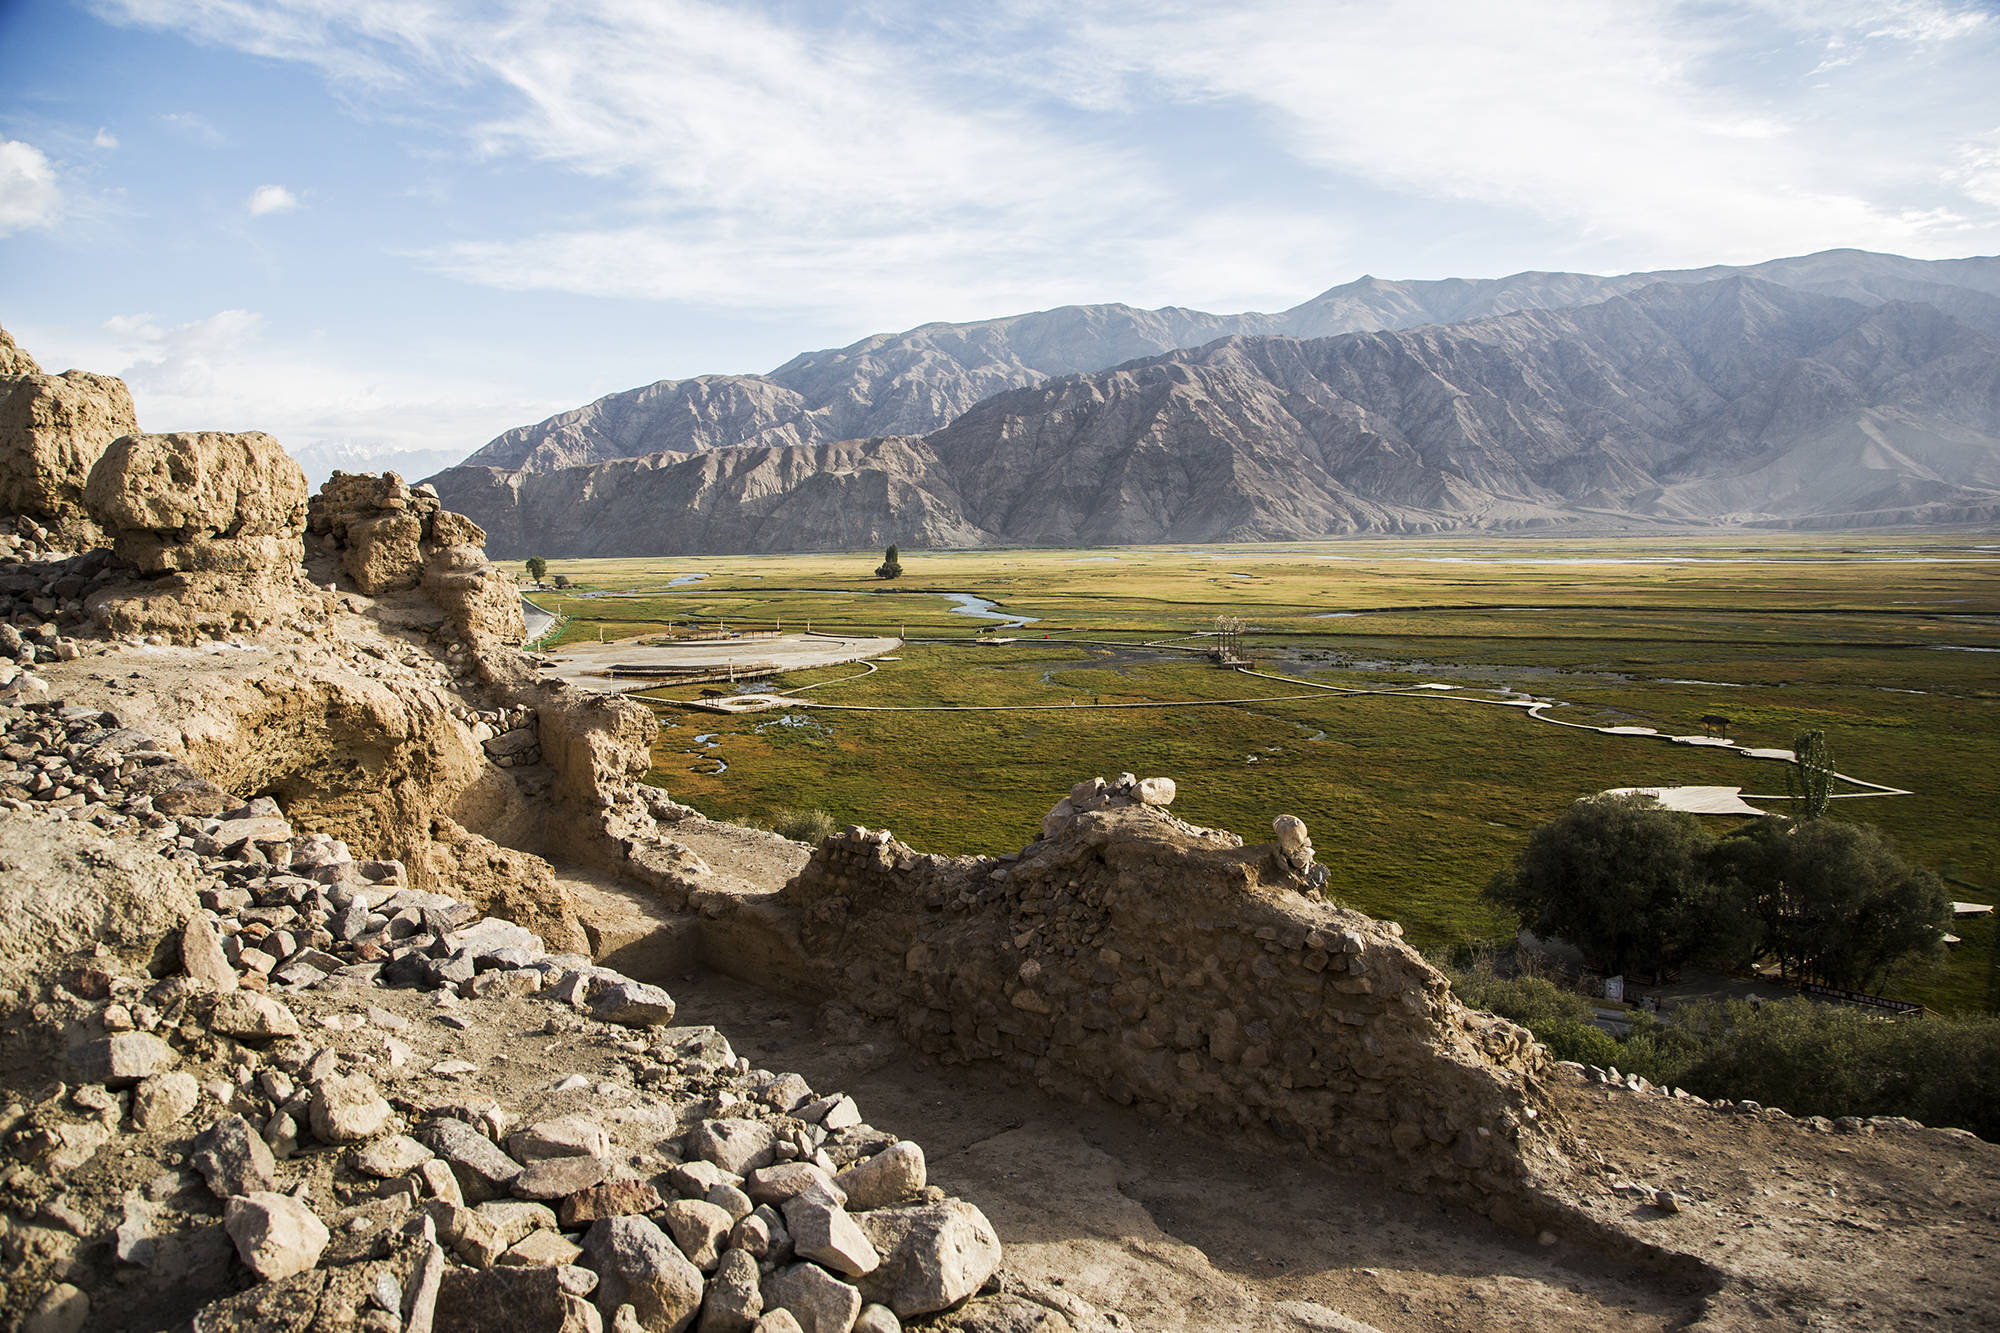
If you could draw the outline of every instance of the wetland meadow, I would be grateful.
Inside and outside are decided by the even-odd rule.
[[[1510,932],[1479,891],[1538,825],[1579,797],[1612,787],[1737,786],[1765,810],[1785,810],[1785,765],[1665,737],[1728,737],[1737,747],[1783,749],[1800,730],[1823,729],[1841,773],[1910,794],[1883,797],[1843,783],[1833,816],[1878,824],[1963,900],[1995,903],[2000,874],[2000,537],[1992,533],[1732,534],[1596,540],[1477,536],[1268,545],[903,553],[900,580],[874,578],[880,552],[550,562],[572,587],[534,600],[568,618],[554,642],[660,634],[665,626],[897,635],[905,645],[881,660],[794,672],[763,684],[804,692],[818,707],[726,717],[685,708],[703,686],[645,690],[662,723],[651,780],[712,817],[767,826],[785,810],[825,810],[836,822],[885,827],[924,851],[997,854],[1030,842],[1044,813],[1076,780],[1126,771],[1175,778],[1177,815],[1263,841],[1280,813],[1307,821],[1337,901],[1402,923],[1415,944],[1433,951]],[[1889,992],[1951,1012],[2000,1007],[1992,915],[1959,919],[1950,959],[1899,978]],[[1210,663],[1216,617],[1239,617],[1254,675]]]

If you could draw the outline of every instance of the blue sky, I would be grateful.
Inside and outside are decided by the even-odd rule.
[[[503,429],[654,378],[770,369],[796,352],[916,324],[1103,300],[1230,310],[1283,308],[1352,277],[1492,276],[1532,268],[1610,272],[1756,260],[1843,245],[1935,258],[2000,252],[2000,6],[1949,1],[1425,0],[1069,0],[703,3],[698,0],[0,0],[0,319],[50,370],[77,366],[126,376],[146,429],[267,429],[287,444],[469,452]]]

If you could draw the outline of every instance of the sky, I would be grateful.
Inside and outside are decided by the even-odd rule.
[[[1533,269],[1615,272],[1747,262],[1847,245],[1931,259],[2000,252],[2000,0],[1359,0],[562,0],[0,0],[0,322],[49,370],[80,367],[126,378],[144,430],[266,429],[289,447],[468,454],[503,430],[657,378],[770,370],[797,353],[920,324],[1103,301],[1224,311],[1283,309],[1352,278],[1486,277]]]

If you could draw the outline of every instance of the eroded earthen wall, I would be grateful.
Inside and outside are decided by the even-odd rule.
[[[1015,858],[988,860],[921,855],[881,834],[855,830],[827,839],[777,902],[741,908],[762,915],[765,933],[794,934],[801,982],[896,1022],[917,1046],[944,1059],[999,1059],[1059,1093],[1095,1092],[1144,1110],[1301,1143],[1319,1155],[1389,1166],[1400,1180],[1501,1216],[1518,1209],[1539,1158],[1559,1151],[1545,1125],[1535,1076],[1547,1060],[1524,1028],[1462,1006],[1393,925],[1305,897],[1274,846],[1243,847],[1231,836],[1193,828],[1156,809],[1136,807],[1085,814]]]

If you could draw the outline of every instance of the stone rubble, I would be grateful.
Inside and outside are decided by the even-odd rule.
[[[458,812],[682,897],[708,867],[658,830],[680,808],[643,786],[655,724],[646,708],[535,680],[514,581],[486,561],[480,528],[397,476],[336,475],[315,497],[276,441],[257,433],[140,434],[122,383],[77,372],[51,378],[0,332],[0,921],[18,947],[0,953],[0,1014],[9,1047],[57,1079],[0,1105],[0,1315],[35,1330],[187,1318],[196,1329],[546,1327],[829,1327],[861,1317],[854,1280],[880,1264],[863,1224],[869,1199],[944,1199],[921,1179],[921,1154],[868,1126],[850,1097],[816,1093],[802,1076],[752,1069],[712,1027],[681,1027],[668,991],[598,965],[548,863],[469,832]],[[531,1087],[508,1068],[524,1041],[584,1062]],[[63,698],[47,672],[69,662],[94,707]],[[856,1201],[832,1179],[850,1169],[875,1190]],[[796,1320],[770,1284],[804,1292]],[[259,664],[245,680],[223,660]]]
[[[127,1296],[152,1284],[204,1328],[419,1327],[404,1295],[425,1291],[424,1228],[436,1237],[430,1328],[505,1328],[877,1328],[974,1299],[998,1269],[1001,1251],[979,1209],[928,1186],[921,1148],[870,1128],[845,1094],[822,1095],[798,1075],[752,1069],[713,1028],[675,1027],[673,998],[443,894],[410,889],[400,864],[357,860],[339,840],[296,830],[270,800],[244,802],[204,786],[160,745],[99,711],[42,703],[0,709],[0,801],[14,818],[98,829],[193,877],[192,902],[151,957],[82,950],[37,993],[10,996],[13,1018],[63,1041],[74,1087],[0,1111],[13,1242],[66,1198],[65,1175],[124,1141],[183,1164],[186,1180],[108,1220],[119,1240],[109,1258]],[[412,1059],[426,1007],[445,1038],[483,1003],[537,1006],[544,1026],[611,1052],[647,1114],[627,1121],[579,1109],[527,1118],[435,1073],[454,1061]],[[82,1217],[45,1264],[15,1243],[6,1306],[37,1327],[62,1327],[106,1273],[83,1243],[99,1225]],[[225,1296],[232,1271],[262,1285]],[[167,1253],[197,1255],[192,1267],[168,1268]]]

